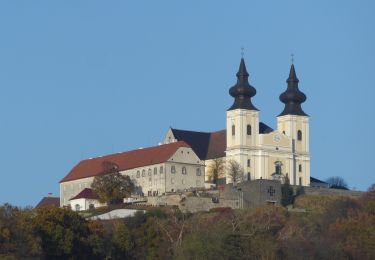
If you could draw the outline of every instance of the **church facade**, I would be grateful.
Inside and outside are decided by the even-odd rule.
[[[284,110],[277,117],[277,129],[273,129],[260,121],[259,111],[252,103],[251,98],[255,96],[257,90],[250,85],[248,79],[249,75],[247,71],[244,59],[242,57],[237,75],[237,83],[229,89],[229,94],[234,98],[234,102],[226,113],[226,129],[220,131],[209,133],[180,130],[169,128],[164,143],[183,140],[191,146],[205,163],[205,171],[206,181],[212,180],[215,173],[220,177],[225,177],[227,184],[233,181],[227,165],[233,160],[239,164],[242,175],[240,180],[276,179],[283,182],[287,177],[292,185],[309,186],[310,182],[309,124],[309,117],[302,109],[301,104],[306,100],[306,96],[298,88],[299,81],[296,75],[294,64],[291,65],[289,76],[287,80],[287,88],[280,96],[279,100],[285,104]]]
[[[253,104],[251,99],[256,95],[256,89],[249,84],[249,77],[243,57],[237,73],[237,83],[229,89],[229,94],[234,98],[234,102],[226,112],[226,129],[213,132],[201,132],[169,128],[162,145],[94,158],[81,161],[60,181],[60,206],[69,205],[69,201],[85,189],[90,187],[95,176],[110,173],[110,170],[119,172],[130,177],[137,187],[138,193],[147,196],[158,196],[171,192],[183,191],[189,189],[205,189],[205,183],[220,179],[227,183],[233,182],[234,176],[229,169],[229,165],[236,164],[240,179],[236,176],[235,181],[248,181],[260,179],[267,179],[285,181],[287,177],[292,185],[309,186],[310,182],[309,125],[309,117],[302,109],[301,104],[306,100],[306,96],[298,88],[299,81],[292,63],[286,89],[280,96],[280,101],[285,104],[284,110],[277,116],[277,129],[273,129],[260,121],[259,111]]]

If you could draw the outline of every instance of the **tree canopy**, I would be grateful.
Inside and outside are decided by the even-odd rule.
[[[339,189],[343,189],[348,190],[348,185],[346,181],[341,177],[337,176],[331,176],[333,177],[329,177],[326,181],[330,186],[332,188]]]
[[[134,189],[134,185],[129,176],[123,175],[118,171],[117,165],[109,163],[103,164],[104,172],[103,174],[95,177],[91,186],[93,190],[98,196],[100,202],[110,203],[108,204],[118,203],[122,202],[123,198],[129,197]]]

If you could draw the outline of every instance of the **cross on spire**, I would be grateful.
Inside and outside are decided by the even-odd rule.
[[[294,55],[295,54],[291,53],[291,64],[294,64]]]

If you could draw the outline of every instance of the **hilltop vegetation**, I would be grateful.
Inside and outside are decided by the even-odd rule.
[[[0,207],[0,258],[15,259],[31,258],[62,259],[228,259],[375,259],[375,192],[371,191],[358,198],[306,196],[298,196],[294,205],[307,209],[307,213],[292,213],[281,207],[264,206],[255,210],[233,210],[226,208],[215,209],[210,212],[194,214],[181,214],[177,209],[158,209],[126,219],[110,221],[88,221],[73,211],[53,207],[37,209],[21,209],[7,204]]]

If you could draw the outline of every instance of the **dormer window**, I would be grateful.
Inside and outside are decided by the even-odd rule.
[[[232,136],[235,136],[235,125],[232,125]]]
[[[251,135],[252,133],[251,125],[247,125],[247,135]]]
[[[302,141],[302,132],[303,131],[299,130],[297,132],[297,139],[298,141]]]

